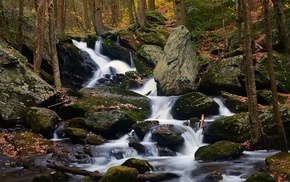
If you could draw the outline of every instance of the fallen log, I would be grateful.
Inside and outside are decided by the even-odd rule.
[[[88,176],[95,180],[98,180],[102,178],[103,176],[103,174],[98,173],[85,170],[74,167],[65,166],[61,166],[54,163],[49,163],[51,164],[47,164],[47,167],[53,169],[57,171],[65,172],[73,174]],[[168,173],[164,172],[166,173],[154,173],[142,174],[138,174],[136,180],[138,182],[148,181],[153,182],[161,181],[169,179],[171,179],[179,177],[179,176],[173,173]]]
[[[51,164],[47,164],[47,167],[53,169],[57,171],[65,172],[73,174],[83,175],[84,176],[88,176],[92,178],[93,179],[99,179],[103,177],[103,175],[102,174],[89,171],[81,169],[75,167],[63,166],[58,165],[54,163],[49,163]]]

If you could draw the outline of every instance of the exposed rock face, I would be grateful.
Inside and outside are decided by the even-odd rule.
[[[53,133],[55,128],[55,124],[57,123],[59,119],[55,111],[49,109],[36,107],[31,107],[27,113],[26,116],[26,123],[32,130],[34,132],[43,134],[43,136],[47,138],[51,138],[53,137]]]
[[[27,63],[27,59],[18,52],[0,40],[0,105],[0,125],[3,121],[5,125],[6,124],[10,124],[11,121],[18,121],[23,118],[26,111],[29,107],[36,106],[55,94],[54,89],[47,83],[31,71],[25,64]]]
[[[158,62],[158,61],[162,59],[164,55],[164,52],[161,47],[154,45],[143,45],[138,52],[142,57],[143,57],[149,62],[153,65],[156,66]]]
[[[192,47],[190,37],[190,33],[184,26],[180,26],[173,29],[165,45],[164,50],[165,56],[159,61],[154,70],[153,76],[156,80],[158,89],[158,94],[167,96],[172,95],[178,95],[190,92],[196,90],[198,86],[198,64],[196,55]]]

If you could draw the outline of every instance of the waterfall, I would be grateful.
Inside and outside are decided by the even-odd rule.
[[[86,83],[83,86],[87,88],[94,87],[99,79],[107,75],[121,74],[125,74],[125,72],[130,71],[135,71],[136,69],[132,58],[131,66],[130,64],[129,66],[126,62],[119,60],[112,60],[108,57],[102,54],[102,40],[101,38],[96,41],[94,50],[87,47],[87,43],[85,42],[73,40],[73,44],[80,49],[88,53],[98,66],[99,68],[94,74],[92,78]]]

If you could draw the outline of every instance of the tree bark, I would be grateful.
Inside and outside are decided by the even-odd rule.
[[[93,19],[94,25],[95,30],[98,35],[103,35],[104,33],[104,28],[102,18],[101,9],[101,5],[100,0],[94,0],[94,15]]]
[[[272,2],[273,2],[276,15],[276,20],[278,28],[279,34],[280,32],[281,39],[283,43],[286,55],[287,60],[290,61],[290,41],[289,34],[288,30],[285,16],[283,8],[283,1],[281,0],[272,0]]]
[[[116,8],[116,4],[115,0],[110,0],[110,6],[112,19],[112,23],[113,27],[116,27],[117,25],[117,17]]]
[[[146,0],[138,0],[138,11],[137,18],[138,24],[139,24],[141,28],[145,28],[146,20],[146,16],[145,12],[146,8]]]
[[[250,7],[249,0],[243,0],[242,2],[243,6],[244,28],[244,49],[245,67],[246,83],[248,99],[249,114],[249,118],[251,130],[250,133],[251,133],[251,137],[252,143],[254,146],[260,142],[262,137],[260,120],[258,114],[258,108],[256,92],[256,88],[254,71],[253,56],[253,50],[252,25]]]
[[[3,28],[5,23],[4,18],[3,12],[4,8],[3,4],[3,0],[0,0],[0,27]],[[1,31],[0,33],[1,35]]]
[[[148,10],[155,10],[155,0],[148,0]]]
[[[83,11],[82,10],[83,15],[83,19],[84,25],[83,25],[85,30],[88,30],[90,26],[89,25],[88,7],[88,3],[87,0],[82,0],[82,5],[83,3],[82,7]]]
[[[60,34],[64,34],[65,28],[65,8],[66,10],[65,5],[65,0],[58,0],[58,10],[57,14],[58,20],[57,19],[58,27],[57,25],[58,33]]]
[[[134,11],[135,8],[133,7],[134,5],[134,0],[128,0],[128,4],[129,18],[130,23],[133,23],[135,21],[134,14],[135,14]]]
[[[46,0],[41,0],[38,7],[37,12],[36,22],[34,36],[35,45],[34,54],[34,72],[39,75],[41,68],[42,58],[44,45],[44,41],[45,21],[45,14],[46,4]]]
[[[176,18],[176,24],[177,26],[181,25],[185,25],[185,11],[184,0],[173,0],[174,6],[174,10]]]
[[[23,36],[22,28],[23,22],[23,14],[24,2],[23,0],[19,0],[19,10],[18,25],[18,33],[17,38],[18,46],[18,50],[21,54],[22,52]]]
[[[273,62],[273,58],[272,43],[273,45],[272,38],[272,28],[271,26],[270,15],[269,0],[263,0],[264,12],[264,16],[266,24],[266,36],[267,44],[266,44],[268,59],[269,75],[271,83],[272,97],[272,103],[277,125],[279,137],[280,147],[281,152],[288,152],[287,140],[284,128],[281,117],[281,114],[279,108],[277,91],[277,87],[274,70]]]
[[[61,88],[61,82],[60,75],[58,58],[57,54],[56,43],[56,35],[54,13],[54,7],[53,0],[48,0],[48,4],[49,22],[49,33],[50,51],[50,56],[52,64],[53,69],[54,83],[55,86],[57,90],[60,90]]]

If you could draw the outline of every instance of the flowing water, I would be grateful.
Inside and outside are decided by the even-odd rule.
[[[92,164],[80,166],[87,170],[93,171],[97,170],[102,173],[105,173],[108,168],[112,166],[120,165],[129,158],[133,157],[148,160],[150,164],[154,167],[154,171],[171,172],[178,174],[180,176],[178,179],[166,180],[169,182],[174,182],[178,181],[182,182],[203,181],[213,181],[211,180],[206,180],[206,175],[214,171],[220,171],[223,176],[223,181],[227,182],[228,181],[233,182],[245,181],[246,177],[255,172],[263,170],[265,157],[274,153],[263,151],[245,152],[243,158],[229,161],[205,162],[195,161],[194,156],[195,151],[201,146],[206,145],[202,140],[202,129],[193,129],[189,126],[183,124],[187,121],[181,120],[175,120],[170,113],[171,108],[178,97],[174,96],[164,97],[166,96],[157,96],[157,89],[154,79],[148,79],[142,88],[132,90],[146,96],[151,99],[152,109],[152,114],[148,118],[148,120],[158,120],[160,124],[171,124],[183,131],[182,135],[185,140],[184,145],[177,152],[177,156],[159,156],[155,141],[152,138],[151,132],[148,132],[141,143],[143,145],[147,148],[147,152],[142,155],[138,155],[138,152],[134,149],[128,146],[128,135],[126,135],[117,140],[112,140],[102,145],[96,146],[99,156],[93,158]],[[87,48],[86,43],[82,42],[72,41],[76,46],[84,51],[88,52],[95,61],[99,67],[91,80],[89,80],[85,87],[93,87],[97,80],[105,74],[115,73],[125,73],[126,71],[135,70],[134,62],[131,59],[131,65],[119,60],[111,60],[107,57],[101,54],[101,40],[97,41],[95,50]],[[217,97],[212,98],[220,105],[220,111],[219,115],[205,118],[205,122],[210,122],[219,117],[233,114],[224,106],[221,99]]]

